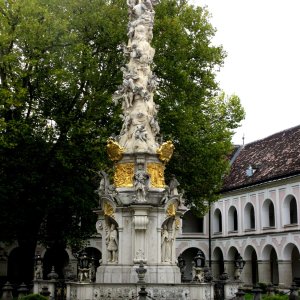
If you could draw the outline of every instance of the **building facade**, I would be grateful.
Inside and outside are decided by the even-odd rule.
[[[182,254],[190,265],[193,256],[198,249],[202,249],[208,261],[210,257],[213,274],[216,279],[225,269],[231,278],[234,278],[235,270],[234,265],[238,252],[246,262],[241,279],[250,286],[259,282],[283,286],[290,286],[293,281],[299,282],[300,276],[300,209],[300,125],[293,128],[280,132],[261,140],[236,148],[231,160],[231,170],[225,179],[222,195],[219,201],[212,205],[210,213],[202,219],[192,218],[186,213],[183,219],[183,231],[177,241],[177,254]],[[190,277],[190,268],[187,268],[186,277]]]

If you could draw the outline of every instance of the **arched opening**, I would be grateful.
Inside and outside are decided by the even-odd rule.
[[[231,206],[228,212],[228,231],[231,232],[235,231],[234,232],[238,230],[238,224],[237,211],[235,207],[233,206]]]
[[[263,220],[262,218],[263,223],[263,227],[275,227],[275,213],[274,206],[273,202],[269,199],[265,200],[262,208]]]
[[[34,257],[33,259],[32,254],[30,251],[26,251],[26,248],[16,247],[18,248],[13,249],[9,255],[8,258],[8,264],[7,281],[8,281],[13,284],[21,284],[23,281],[25,284],[29,284],[32,282],[33,278],[33,273]]]
[[[214,213],[213,224],[214,233],[221,233],[222,231],[222,214],[220,210],[218,209],[216,209]]]
[[[274,248],[273,247],[270,253],[270,267],[271,283],[274,285],[278,285],[279,281],[278,263],[277,253],[276,252]]]
[[[290,200],[289,210],[290,220],[290,224],[297,224],[298,222],[298,216],[297,205],[295,197],[291,197],[293,198]]]
[[[184,214],[183,219],[182,232],[185,233],[202,233],[204,232],[203,223],[203,217],[200,218],[196,216],[189,210]]]
[[[7,280],[7,269],[8,257],[6,252],[4,248],[0,248],[0,287],[1,289],[3,285]]]
[[[65,268],[68,266],[69,262],[69,257],[67,253],[63,247],[58,246],[56,247],[48,248],[43,258],[43,279],[46,280],[48,275],[51,271],[51,270],[54,265],[55,271],[59,277],[59,279],[64,279],[65,277]]]
[[[300,254],[298,248],[295,246],[294,246],[291,254],[292,272],[292,277],[294,282],[297,283],[298,286],[300,286]]]
[[[243,273],[243,277],[245,284],[254,286],[259,282],[258,265],[257,255],[256,251],[253,246],[250,245],[246,247],[244,255],[246,257],[244,258],[246,262]]]
[[[275,225],[275,215],[274,206],[273,202],[270,202],[269,209],[269,227],[274,227]]]
[[[285,270],[284,283],[288,286],[290,286],[294,281],[299,287],[300,283],[300,255],[299,250],[297,246],[297,243],[296,245],[292,243],[287,243],[289,244],[286,244],[282,252],[282,259],[285,265]]]
[[[102,255],[101,251],[96,248],[92,247],[88,247],[84,249],[87,254],[87,255],[89,258],[94,260],[95,262],[95,266],[97,269],[100,265],[100,261],[99,263],[100,259],[101,261]]]
[[[283,205],[283,223],[284,225],[288,225],[297,224],[298,222],[298,211],[296,198],[292,195],[288,195],[284,200]]]
[[[239,252],[237,250],[235,247],[230,247],[229,251],[228,252],[228,257],[227,272],[230,278],[233,279],[235,275],[235,261]]]
[[[225,268],[224,267],[224,259],[223,254],[220,248],[218,247],[214,249],[213,253],[212,268],[212,272],[215,278],[218,279],[220,275],[224,272]]]
[[[187,249],[182,253],[182,257],[185,261],[186,266],[185,270],[184,275],[187,281],[192,281],[193,267],[193,260],[196,256],[199,250],[198,248],[193,247]]]
[[[247,205],[245,207],[244,214],[244,218],[245,230],[250,230],[255,229],[255,216],[254,205],[253,207],[252,203],[247,203]]]
[[[258,282],[259,280],[258,273],[258,266],[257,255],[255,251],[252,251],[251,259],[251,263],[252,279],[252,283],[254,287]]]

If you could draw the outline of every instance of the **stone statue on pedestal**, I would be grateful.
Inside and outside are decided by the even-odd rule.
[[[149,181],[150,176],[146,172],[142,170],[139,170],[135,173],[134,178],[134,187],[136,191],[136,201],[139,202],[146,202],[146,194],[148,189]]]
[[[161,241],[161,252],[162,262],[171,262],[171,256],[172,242],[172,238],[169,231],[168,230],[167,225],[163,225]]]
[[[110,227],[107,231],[106,239],[106,243],[108,252],[108,261],[111,262],[117,262],[118,260],[117,256],[118,246],[118,233],[116,227],[114,223],[112,223]]]
[[[170,196],[178,195],[178,189],[177,189],[180,184],[179,183],[174,174],[173,174],[169,184]]]
[[[41,258],[40,260],[36,260],[36,264],[34,270],[34,278],[35,280],[39,280],[43,279],[43,266]]]

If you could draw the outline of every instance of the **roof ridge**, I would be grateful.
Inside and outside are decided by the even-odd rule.
[[[254,144],[258,142],[266,140],[271,138],[277,135],[279,135],[285,132],[291,131],[297,128],[300,128],[300,124],[295,126],[294,126],[277,132],[269,135],[263,138],[259,139],[256,140],[249,143],[247,143],[246,142],[245,147],[249,145]]]

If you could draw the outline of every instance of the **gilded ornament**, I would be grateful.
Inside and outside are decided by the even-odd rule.
[[[181,223],[179,218],[176,218],[175,221],[175,229],[178,230],[179,230],[180,226]]]
[[[120,146],[117,142],[110,138],[107,142],[107,150],[109,158],[113,161],[117,161],[121,159],[123,155],[124,149],[124,148]]]
[[[103,212],[104,210],[104,215],[106,216],[113,217],[114,211],[113,207],[108,203],[106,201],[104,204]]]
[[[133,187],[134,166],[134,163],[124,163],[122,164],[117,164],[115,168],[114,179],[114,183],[116,187]]]
[[[160,163],[148,163],[147,166],[147,172],[150,176],[151,186],[154,187],[159,188],[163,188],[165,187],[164,172],[165,166]]]
[[[170,141],[166,141],[168,142],[164,142],[157,150],[157,154],[159,155],[159,158],[162,162],[167,163],[171,158],[173,154],[175,148],[172,142]]]
[[[174,203],[173,203],[169,205],[166,212],[167,212],[167,216],[172,217],[174,217],[176,214],[176,207]]]

